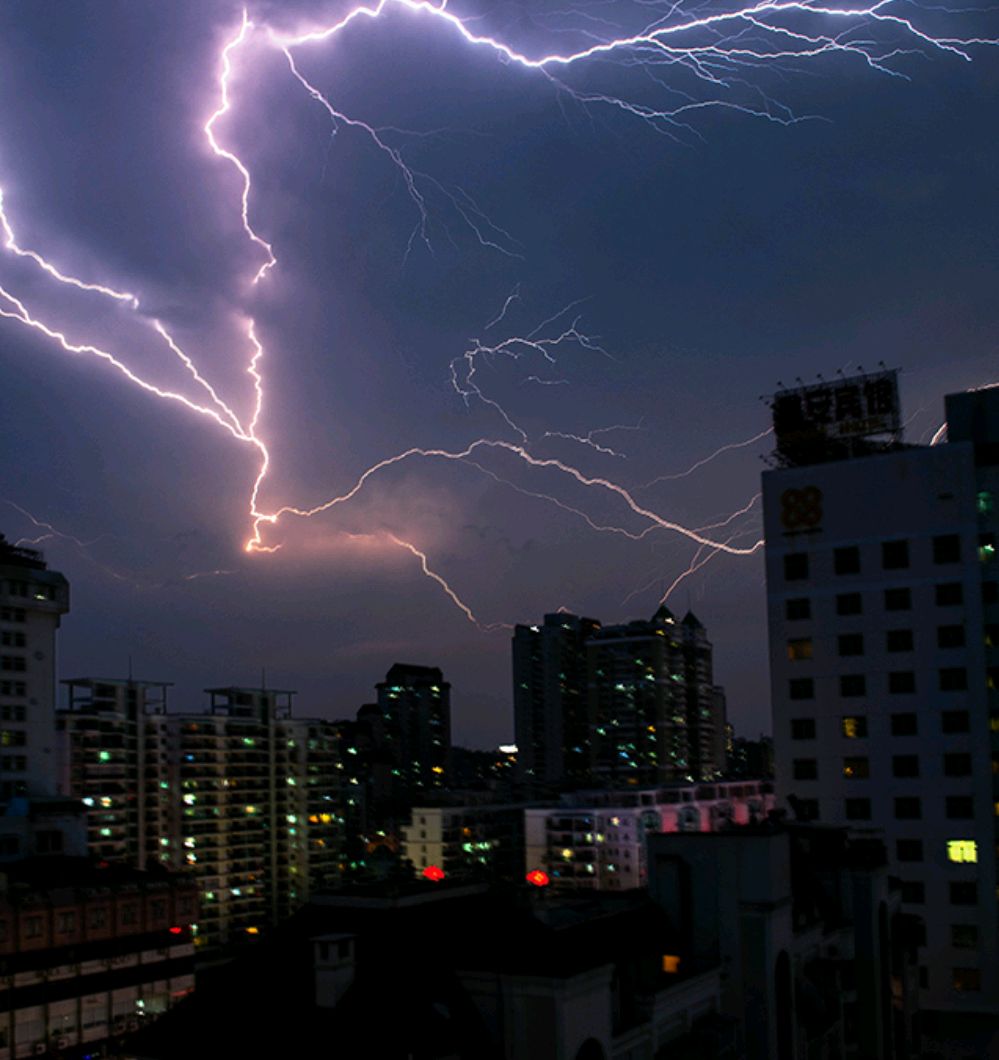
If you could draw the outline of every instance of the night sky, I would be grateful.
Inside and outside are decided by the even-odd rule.
[[[752,438],[769,427],[763,396],[783,383],[884,363],[899,367],[909,441],[926,440],[940,422],[944,393],[998,379],[999,49],[975,46],[972,61],[936,48],[892,58],[894,77],[845,52],[728,69],[717,86],[680,66],[589,60],[547,76],[468,43],[441,19],[396,7],[294,54],[301,71],[343,113],[368,124],[411,170],[428,218],[425,235],[399,166],[359,126],[339,125],[297,84],[264,27],[291,34],[336,21],[346,4],[250,5],[257,28],[234,56],[230,108],[214,131],[251,171],[250,221],[278,261],[257,286],[250,279],[266,258],[240,227],[240,174],[211,152],[202,127],[219,102],[220,50],[241,26],[237,4],[9,0],[0,7],[0,186],[16,240],[80,279],[136,293],[141,309],[65,286],[9,251],[0,251],[0,286],[74,341],[106,348],[152,385],[206,398],[148,323],[158,318],[245,424],[255,404],[245,321],[256,321],[264,395],[258,430],[272,457],[259,508],[312,507],[349,490],[368,466],[416,446],[458,451],[479,438],[522,442],[494,407],[455,392],[450,365],[477,339],[490,346],[531,331],[575,302],[534,336],[551,339],[573,324],[590,339],[511,357],[479,355],[474,380],[528,436],[528,452],[619,483],[658,515],[693,528],[723,521],[757,494],[769,438],[725,452],[684,478],[673,478],[720,447]],[[204,416],[141,390],[90,354],[72,354],[18,322],[0,318],[0,530],[12,539],[35,539],[72,584],[73,605],[60,634],[60,676],[134,676],[174,682],[173,707],[198,707],[206,685],[259,684],[299,690],[299,713],[349,717],[395,661],[440,665],[451,682],[455,739],[477,747],[512,738],[509,629],[479,630],[393,537],[416,546],[484,625],[535,621],[561,606],[609,622],[649,616],[698,545],[661,528],[638,540],[590,524],[639,533],[650,525],[613,493],[501,451],[477,450],[471,462],[412,457],[374,474],[352,500],[310,520],[287,516],[260,531],[275,553],[245,553],[259,452]],[[751,736],[769,728],[762,556],[718,555],[675,588],[667,604],[697,612],[715,642],[715,664],[737,729]],[[447,9],[535,58],[636,31],[667,11],[649,4],[454,4]],[[999,17],[898,4],[890,8],[941,37],[999,37]],[[679,125],[651,123],[594,95],[659,109],[708,98],[738,105],[688,110]],[[759,506],[708,534],[746,548],[760,537]],[[544,433],[576,434],[590,439],[613,453]]]

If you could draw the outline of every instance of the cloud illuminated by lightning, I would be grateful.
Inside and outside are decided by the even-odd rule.
[[[469,46],[545,77],[559,93],[586,107],[607,107],[669,135],[688,134],[699,111],[720,107],[788,126],[800,118],[756,89],[757,104],[735,98],[754,70],[836,54],[882,73],[905,77],[893,61],[914,52],[941,52],[969,61],[974,47],[997,45],[991,38],[934,35],[916,23],[899,0],[822,4],[799,0],[761,0],[723,10],[687,12],[678,4],[650,5],[654,19],[636,31],[617,33],[613,23],[585,12],[569,13],[586,23],[584,48],[530,54],[473,28],[476,19],[461,17],[442,0],[382,0],[352,7],[337,21],[287,32],[253,21],[247,11],[218,54],[218,97],[202,128],[212,154],[234,168],[239,180],[239,215],[244,234],[262,259],[249,276],[251,287],[259,284],[278,263],[274,248],[251,224],[252,177],[248,166],[223,139],[225,118],[234,108],[233,86],[236,63],[251,40],[280,50],[294,79],[334,122],[361,130],[401,174],[418,216],[413,236],[430,248],[428,203],[420,179],[442,190],[484,246],[515,253],[491,234],[509,235],[487,220],[466,191],[451,192],[429,177],[416,173],[376,127],[341,112],[309,81],[295,57],[308,49],[311,54],[355,24],[376,22],[393,9],[440,24]],[[482,437],[459,449],[411,448],[378,461],[361,474],[350,491],[310,507],[286,505],[268,511],[260,500],[271,468],[270,451],[258,432],[265,400],[264,353],[253,317],[243,319],[254,405],[246,419],[219,395],[158,319],[144,317],[199,388],[200,399],[150,383],[113,352],[48,323],[20,297],[0,285],[0,315],[46,336],[68,353],[96,357],[149,395],[177,404],[211,422],[254,451],[257,469],[248,503],[251,531],[246,551],[271,552],[281,544],[265,542],[264,533],[285,517],[310,518],[352,500],[373,475],[414,458],[472,463],[495,475],[471,457],[511,458],[532,473],[616,498],[622,511],[647,523],[639,537],[654,529],[680,534],[699,548],[683,578],[716,554],[751,555],[763,544],[734,545],[738,532],[723,540],[705,536],[709,530],[726,527],[734,516],[702,530],[687,528],[638,503],[627,489],[607,478],[589,475],[565,461],[534,456],[528,433],[496,399],[484,394],[476,378],[477,361],[535,353],[552,364],[553,350],[568,342],[605,352],[574,323],[549,339],[543,330],[568,311],[569,306],[525,336],[514,336],[488,346],[477,342],[451,365],[451,384],[467,405],[473,398],[494,410],[517,441]],[[609,62],[650,75],[672,101],[661,106],[568,83],[570,69],[597,68]],[[74,277],[17,241],[0,193],[0,224],[7,252],[32,262],[57,283],[113,300],[141,316],[139,297],[128,291]],[[415,545],[393,537],[394,542],[420,559],[423,573],[435,580],[471,622],[479,621]],[[681,473],[658,478],[647,484],[688,476],[724,452],[752,444],[770,432],[765,431],[745,441],[724,446]],[[534,494],[585,517],[595,529],[606,529],[547,489]],[[595,432],[562,435],[607,454],[615,451],[593,442]],[[498,325],[521,294],[517,285],[487,329]],[[534,375],[526,379],[552,385],[563,381]]]

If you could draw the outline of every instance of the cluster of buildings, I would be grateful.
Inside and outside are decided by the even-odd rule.
[[[774,398],[775,464],[763,477],[774,743],[734,739],[704,626],[691,612],[678,619],[663,605],[650,619],[609,626],[560,610],[513,634],[514,744],[488,752],[452,747],[450,685],[437,667],[395,664],[350,721],[295,717],[292,692],[261,688],[211,688],[203,711],[168,709],[168,684],[130,679],[67,679],[57,695],[55,640],[69,585],[34,552],[0,542],[0,971],[0,1060],[52,1052],[80,1056],[134,1036],[134,1051],[165,1059],[189,1051],[192,1035],[220,1051],[259,1055],[285,1047],[287,1023],[330,1040],[362,1040],[375,1056],[764,1060],[999,1056],[999,556],[999,390],[949,396],[946,445],[904,445],[893,372],[781,392]],[[278,1007],[282,1020],[253,1018]]]

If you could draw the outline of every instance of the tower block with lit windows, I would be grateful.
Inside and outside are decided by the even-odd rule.
[[[891,870],[901,881],[904,911],[919,919],[921,1009],[950,1013],[999,1013],[999,961],[996,877],[996,771],[999,767],[999,561],[994,550],[999,526],[999,389],[947,396],[947,444],[913,446],[902,443],[895,373],[885,372],[778,393],[773,403],[777,468],[763,475],[775,757],[778,796],[801,818],[883,832],[888,842]]]

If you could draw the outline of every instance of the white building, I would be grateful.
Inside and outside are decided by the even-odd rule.
[[[556,889],[629,890],[647,886],[647,835],[656,833],[713,832],[729,825],[762,821],[775,804],[769,781],[745,781],[679,785],[662,788],[630,791],[594,791],[565,794],[559,806],[525,810],[525,873],[544,871]]]
[[[793,443],[782,455],[789,466],[763,474],[769,621],[777,792],[802,818],[884,832],[893,871],[902,881],[904,910],[921,918],[925,937],[920,952],[921,1009],[999,1013],[996,876],[997,770],[999,766],[999,565],[995,552],[999,490],[999,390],[948,396],[949,442],[931,447],[904,447],[899,443],[822,446],[823,429],[835,434],[840,390],[853,391],[850,402],[870,393],[871,377],[826,387],[820,401],[812,387],[793,395],[812,422],[796,421]]]

